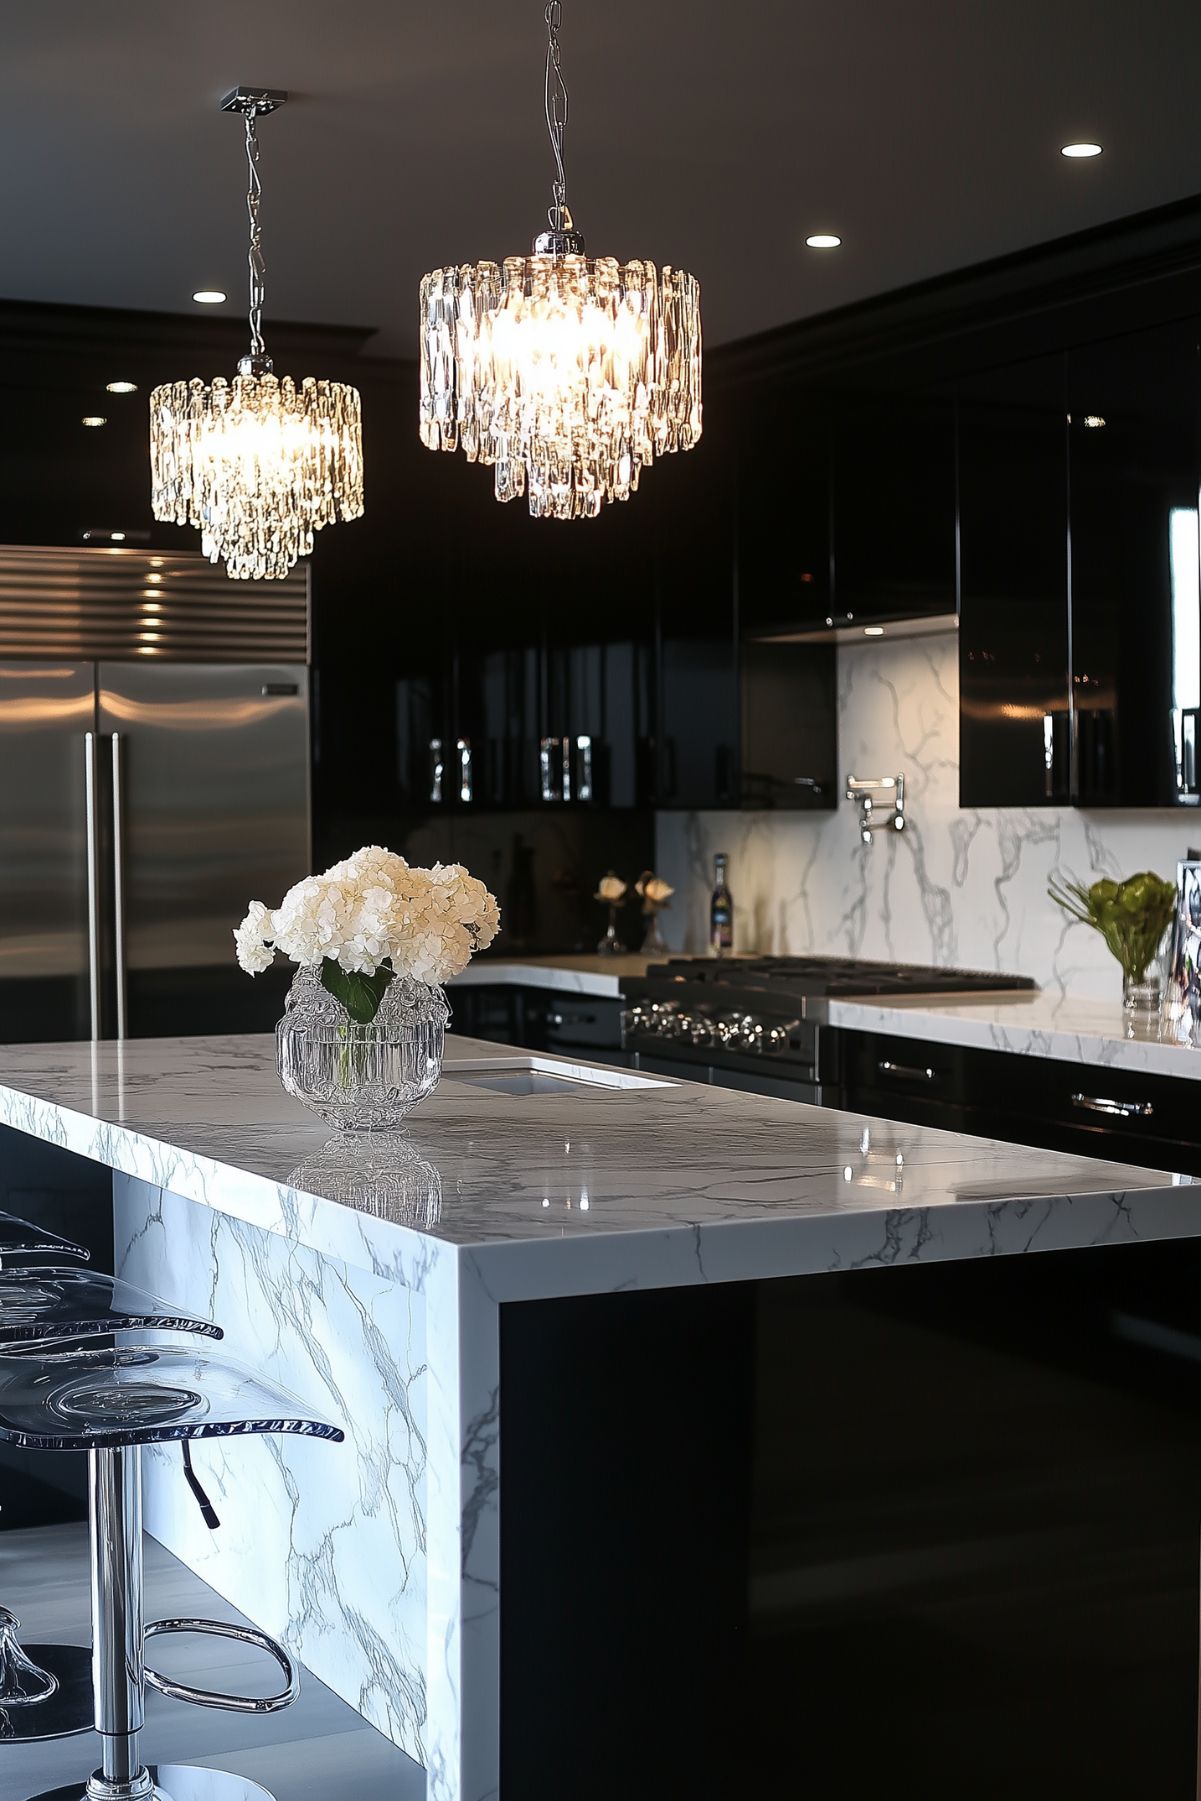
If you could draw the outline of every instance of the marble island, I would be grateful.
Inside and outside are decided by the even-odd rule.
[[[197,1464],[225,1522],[219,1535],[204,1527],[166,1450],[147,1467],[147,1523],[156,1536],[269,1631],[279,1633],[321,1678],[427,1769],[430,1801],[481,1801],[500,1792],[501,1598],[516,1616],[523,1600],[501,1537],[507,1482],[518,1480],[522,1370],[533,1367],[517,1326],[541,1303],[629,1303],[670,1291],[734,1292],[787,1279],[1191,1239],[1201,1235],[1201,1201],[1187,1178],[1030,1150],[452,1038],[442,1084],[395,1138],[336,1141],[278,1086],[271,1038],[246,1037],[0,1048],[0,1123],[112,1169],[117,1270],[218,1320],[231,1350],[319,1405],[348,1432],[342,1455],[298,1441],[214,1441],[197,1447]],[[511,1419],[514,1455],[501,1462]]]

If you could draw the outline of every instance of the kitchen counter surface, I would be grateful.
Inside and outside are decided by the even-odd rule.
[[[1201,1080],[1201,1051],[1177,1040],[1170,1024],[1132,1025],[1118,998],[1111,1003],[1034,991],[1004,995],[969,995],[892,999],[832,999],[820,1004],[820,1016],[833,1026],[911,1039],[1047,1058],[1102,1068],[1114,1068]]]
[[[621,978],[643,977],[651,959],[634,954],[606,955],[576,953],[541,957],[501,956],[476,958],[450,985],[452,1000],[454,988],[497,985],[530,987],[602,997],[619,997]]]
[[[442,1083],[394,1138],[337,1137],[281,1090],[270,1036],[0,1047],[0,1121],[329,1254],[386,1266],[400,1279],[436,1245],[468,1253],[498,1299],[604,1290],[629,1281],[651,1286],[947,1256],[960,1257],[1201,1229],[1201,1209],[1191,1188],[1152,1172],[826,1110],[452,1038]]]

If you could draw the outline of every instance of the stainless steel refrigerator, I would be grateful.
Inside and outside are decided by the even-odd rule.
[[[253,897],[271,904],[310,867],[307,571],[277,585],[234,582],[196,556],[166,557],[143,551],[0,549],[0,1041],[151,1036],[267,1029],[280,1014],[286,971],[250,980],[234,962],[232,931]]]

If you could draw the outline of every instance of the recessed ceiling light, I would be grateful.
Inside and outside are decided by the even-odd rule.
[[[1072,159],[1087,159],[1102,155],[1103,148],[1100,144],[1089,142],[1075,142],[1062,146],[1060,155]]]
[[[809,236],[805,239],[807,247],[818,249],[832,249],[840,246],[842,242],[841,238],[837,235],[825,233],[817,233]]]
[[[117,380],[106,383],[106,391],[116,394],[129,394],[137,391],[137,384],[126,380]]]
[[[110,538],[110,542],[124,542],[126,535],[124,531],[111,531]]]
[[[91,428],[98,428],[103,426],[108,422],[104,416],[96,415],[86,415],[81,418],[81,423],[84,427]]]
[[[202,289],[194,292],[192,296],[194,302],[207,305],[214,305],[224,303],[227,297],[224,291],[213,289]]]
[[[881,626],[870,626],[863,628],[865,636],[880,636],[884,635],[884,628]]]
[[[1097,415],[1085,415],[1083,421],[1085,428],[1096,429],[1103,428],[1106,424],[1106,420],[1103,416]]]

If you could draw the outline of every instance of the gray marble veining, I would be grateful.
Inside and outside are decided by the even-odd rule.
[[[905,774],[907,829],[865,848],[859,841],[855,806],[843,800],[832,814],[660,812],[656,824],[656,868],[678,891],[661,925],[672,947],[697,952],[705,948],[714,851],[729,852],[739,948],[762,952],[835,954],[1018,973],[1063,996],[1102,1000],[1120,996],[1120,973],[1097,933],[1071,924],[1046,896],[1047,878],[1056,871],[1086,879],[1131,874],[1148,867],[1170,880],[1196,831],[1189,813],[1145,810],[1086,813],[1073,807],[961,809],[959,802],[958,635],[879,641],[838,650],[839,774]]]

